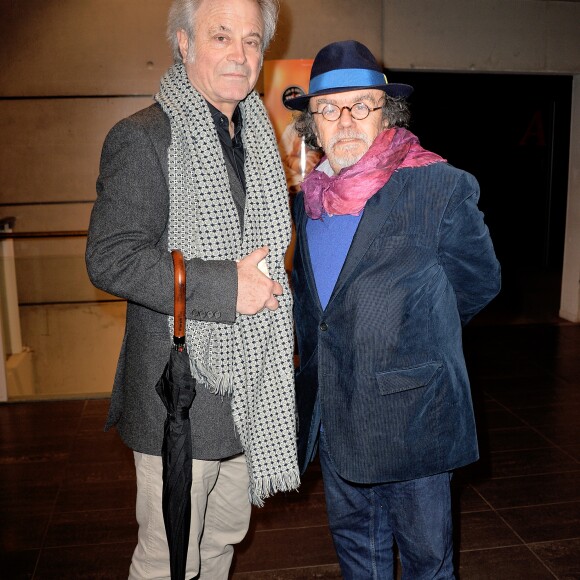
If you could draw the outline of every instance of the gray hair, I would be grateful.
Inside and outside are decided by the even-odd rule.
[[[203,2],[212,0],[173,0],[172,4],[169,10],[167,30],[167,38],[173,53],[174,62],[181,62],[182,58],[179,48],[177,37],[177,32],[182,29],[186,32],[190,45],[193,45],[195,33],[195,16],[197,11]],[[266,51],[275,33],[279,9],[279,4],[278,0],[255,0],[260,9],[264,23],[264,29],[262,43],[262,54]]]
[[[395,98],[385,95],[385,101],[382,108],[382,119],[387,121],[389,127],[408,127],[411,115],[408,103],[404,98],[400,97]],[[313,150],[322,151],[321,147],[318,146],[317,139],[314,129],[314,116],[311,112],[309,106],[294,117],[294,127],[299,136],[304,138],[305,144]]]

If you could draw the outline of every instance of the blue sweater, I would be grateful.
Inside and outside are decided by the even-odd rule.
[[[363,212],[357,216],[347,215],[330,216],[323,214],[322,219],[314,220],[308,219],[306,229],[310,254],[318,295],[322,308],[326,308],[331,295],[345,260]]]

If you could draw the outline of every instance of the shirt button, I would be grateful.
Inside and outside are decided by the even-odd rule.
[[[320,330],[324,332],[325,331],[327,331],[328,327],[328,326],[325,322],[321,322],[319,326]]]

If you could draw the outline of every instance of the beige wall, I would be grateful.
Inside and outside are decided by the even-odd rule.
[[[351,0],[282,0],[278,30],[267,57],[273,59],[283,59],[313,58],[318,50],[324,45],[334,41],[352,39],[364,42],[375,55],[379,56],[381,52],[382,36],[382,0],[366,0],[355,2]]]
[[[2,43],[0,49],[0,95],[117,95],[150,94],[156,90],[159,77],[171,61],[164,37],[164,30],[169,0],[0,0],[0,36]]]
[[[3,138],[0,153],[0,217],[17,216],[16,231],[86,230],[88,223],[102,140],[115,121],[149,104],[164,70],[172,63],[164,35],[168,0],[0,0],[0,133]],[[364,42],[391,69],[501,71],[552,73],[580,73],[580,3],[534,0],[366,0],[353,4],[352,0],[283,0],[279,28],[267,58],[312,58],[322,45],[349,37]],[[111,298],[95,290],[87,280],[83,260],[84,242],[82,238],[15,241],[23,342],[32,352],[36,392],[54,394],[59,388],[89,393],[109,392],[123,329],[122,304],[106,302]],[[565,296],[577,296],[563,311],[578,315],[578,276],[580,255],[568,252],[567,266],[574,272],[564,280],[574,286]],[[578,172],[578,140],[580,107],[576,105],[571,170]],[[72,374],[67,359],[77,355],[77,339],[91,356]],[[570,207],[578,207],[579,179],[570,178]],[[580,215],[569,215],[568,230],[579,231]],[[577,243],[577,236],[567,235],[567,243]],[[574,84],[578,104],[578,82]]]
[[[580,75],[575,75],[574,80],[573,91],[569,173],[566,230],[560,313],[561,317],[574,322],[580,322]]]
[[[580,3],[536,0],[385,0],[383,19],[383,54],[386,65],[392,68],[424,70],[537,73],[580,73]]]

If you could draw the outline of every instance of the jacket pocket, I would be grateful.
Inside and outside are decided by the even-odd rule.
[[[380,395],[388,395],[419,388],[426,386],[442,366],[441,362],[433,361],[416,366],[398,369],[377,373],[376,377],[379,389]]]

